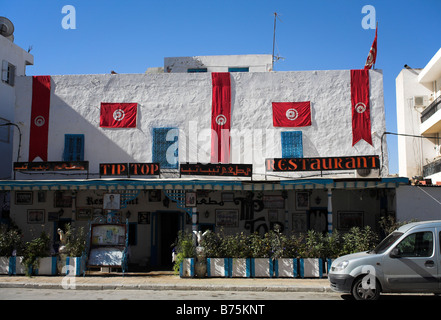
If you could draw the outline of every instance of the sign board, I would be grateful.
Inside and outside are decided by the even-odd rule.
[[[284,172],[307,171],[316,171],[339,170],[368,169],[378,169],[380,166],[379,155],[370,155],[368,156],[355,156],[341,157],[293,158],[284,158],[266,159],[265,163],[266,171]]]
[[[32,171],[36,172],[41,171],[47,172],[54,171],[87,171],[89,167],[89,161],[52,161],[50,162],[14,162],[13,169],[15,171]]]
[[[180,165],[180,175],[194,175],[217,176],[225,176],[248,177],[252,177],[252,164],[206,164],[196,163],[194,164],[186,163]]]
[[[160,167],[158,163],[101,163],[100,166],[100,176],[134,176],[155,175],[159,175],[160,171]]]

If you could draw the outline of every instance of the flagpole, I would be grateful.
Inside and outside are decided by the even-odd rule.
[[[376,34],[377,36],[378,26],[378,21],[376,21]],[[373,65],[373,69],[375,70],[375,68],[376,58]],[[377,43],[377,47],[378,48],[378,45]],[[377,49],[377,51],[379,50]]]
[[[276,24],[277,12],[274,12],[274,25],[273,38],[273,42],[272,59],[272,71],[274,71],[274,56],[275,44],[275,40]]]

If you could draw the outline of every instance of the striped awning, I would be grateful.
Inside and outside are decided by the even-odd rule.
[[[149,189],[172,190],[214,190],[237,191],[260,191],[306,189],[348,189],[371,188],[395,188],[401,185],[405,185],[409,183],[409,178],[393,178],[367,179],[352,179],[348,180],[330,179],[308,179],[260,181],[226,180],[194,180],[176,179],[172,180],[156,179],[98,179],[76,180],[4,180],[0,181],[0,190],[51,190],[55,191],[60,190],[142,190]]]

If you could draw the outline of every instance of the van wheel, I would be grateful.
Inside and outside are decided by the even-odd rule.
[[[367,279],[367,283],[364,283],[363,280],[365,276],[359,276],[355,281],[353,285],[351,293],[355,300],[377,300],[379,299],[381,288],[380,290],[380,285],[376,279],[375,284],[372,288],[370,284],[371,279]]]

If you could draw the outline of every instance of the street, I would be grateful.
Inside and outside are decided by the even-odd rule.
[[[255,291],[224,291],[162,290],[75,290],[53,289],[7,288],[0,288],[0,300],[343,300],[339,294],[331,292],[327,293],[321,292],[277,292]]]
[[[4,301],[7,300],[162,300],[185,301],[208,300],[213,301],[220,300],[265,300],[269,301],[284,300],[290,300],[294,301],[299,300],[351,300],[350,295],[343,295],[333,292],[279,292],[257,291],[216,291],[194,290],[122,290],[118,289],[112,290],[75,290],[53,289],[10,288],[0,288],[0,300]],[[441,297],[430,294],[381,294],[380,301],[402,300],[425,301],[441,300]]]

